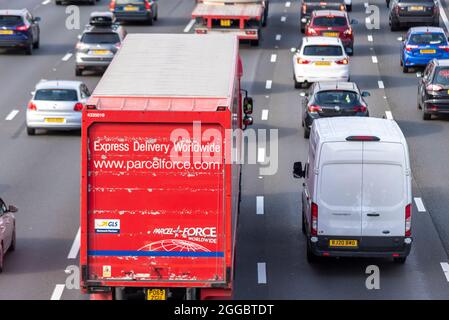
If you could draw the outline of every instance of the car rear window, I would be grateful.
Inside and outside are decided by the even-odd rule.
[[[315,99],[318,104],[326,105],[327,104],[333,105],[348,106],[352,106],[358,102],[358,94],[352,91],[336,90],[326,91],[319,92],[315,95]]]
[[[116,0],[116,4],[120,5],[133,4],[144,4],[144,0]]]
[[[306,13],[307,13],[311,14],[313,11],[318,10],[340,10],[342,3],[333,3],[335,2],[329,3],[324,3],[318,2],[320,3],[315,3],[307,5],[306,6]]]
[[[417,34],[413,34],[411,35],[408,43],[411,44],[420,45],[441,44],[447,44],[446,36],[442,33],[419,33]]]
[[[345,17],[335,16],[321,16],[319,17],[315,17],[313,20],[312,24],[313,26],[326,27],[343,27],[347,26],[347,20]]]
[[[118,35],[114,33],[85,33],[82,37],[81,42],[88,44],[112,44],[120,42],[120,39]]]
[[[303,54],[307,56],[339,56],[343,55],[343,52],[341,47],[336,45],[308,45],[304,47]]]
[[[434,82],[434,83],[444,85],[449,85],[449,68],[441,68],[436,71]]]
[[[13,26],[22,25],[23,23],[22,17],[20,16],[4,15],[0,15],[0,26]]]
[[[400,0],[397,2],[404,3],[420,3],[433,4],[434,2],[434,0]]]
[[[76,101],[78,100],[77,95],[77,91],[72,89],[39,89],[41,90],[37,90],[35,95],[34,100],[51,101]]]

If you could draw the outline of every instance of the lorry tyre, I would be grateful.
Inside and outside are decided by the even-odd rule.
[[[396,257],[392,259],[395,261],[393,262],[400,264],[404,264],[406,261],[407,257]]]

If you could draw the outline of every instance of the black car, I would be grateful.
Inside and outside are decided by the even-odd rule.
[[[325,117],[348,116],[369,116],[368,106],[363,98],[370,95],[367,91],[361,92],[355,83],[351,82],[317,82],[312,85],[307,92],[302,94],[304,98],[302,102],[303,115],[302,120],[302,125],[304,128],[304,138],[309,138],[311,127],[314,120]]]
[[[33,48],[35,49],[39,48],[40,38],[40,29],[38,23],[41,19],[38,17],[33,17],[31,13],[26,9],[19,10],[0,10],[0,48],[19,48],[24,50],[27,55],[31,55]]]
[[[389,13],[389,23],[391,31],[397,31],[400,27],[407,26],[417,26],[421,25],[430,26],[439,26],[439,11],[438,4],[433,0],[391,0],[391,3],[386,2],[390,6]]]
[[[432,115],[445,114],[449,114],[449,59],[440,60],[434,59],[429,62],[424,71],[423,74],[418,74],[422,77],[419,82],[418,89],[417,103],[418,109],[422,109],[422,116],[424,120],[431,120]]]
[[[318,10],[338,10],[345,11],[346,9],[344,0],[329,0],[325,1],[321,0],[302,0],[301,5],[300,29],[303,34],[306,26],[309,21],[313,11]]]

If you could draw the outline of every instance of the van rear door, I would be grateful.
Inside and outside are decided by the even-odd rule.
[[[362,220],[362,236],[405,236],[405,208],[408,203],[408,198],[407,193],[410,187],[408,180],[410,175],[406,175],[407,168],[406,155],[403,145],[398,143],[363,142],[363,163]]]
[[[354,239],[358,239],[361,235],[361,211],[362,199],[361,195],[362,185],[362,142],[327,142],[322,145],[320,157],[320,162],[319,181],[317,193],[318,217],[318,235],[350,236]]]

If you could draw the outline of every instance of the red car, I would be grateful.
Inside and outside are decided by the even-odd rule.
[[[353,30],[351,25],[358,23],[353,18],[350,22],[346,12],[335,10],[318,10],[313,12],[310,20],[306,27],[305,32],[306,36],[316,36],[339,37],[341,40],[348,54],[349,55],[353,55],[354,37]]]
[[[10,205],[8,207],[0,197],[0,274],[3,270],[4,262],[4,257],[7,251],[15,251],[16,240],[15,223],[15,218],[13,213],[17,212],[17,207]]]

